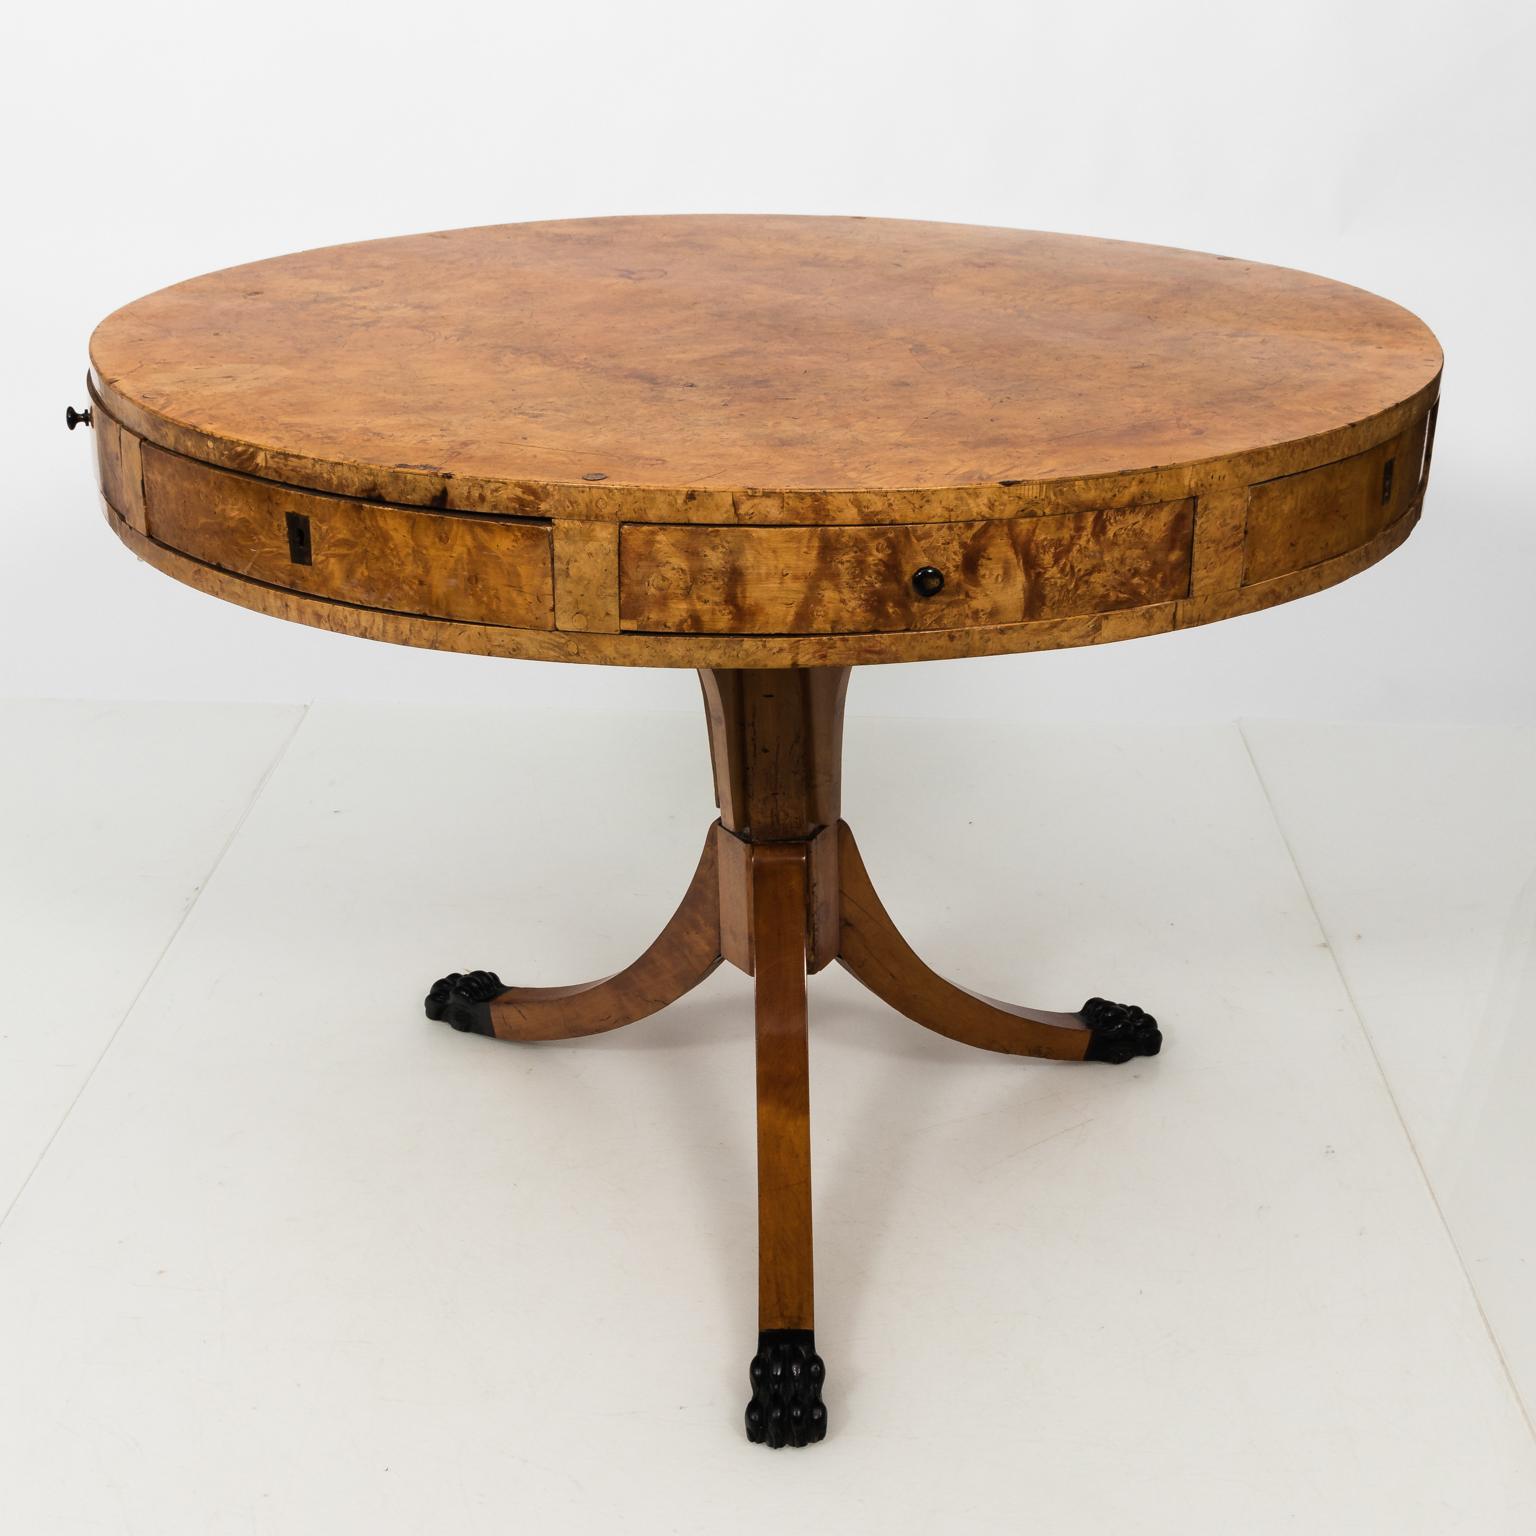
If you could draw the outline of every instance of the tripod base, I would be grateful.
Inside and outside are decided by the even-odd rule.
[[[463,1031],[523,1042],[572,1038],[618,1028],[655,1012],[693,988],[726,959],[754,977],[757,1067],[759,1259],[759,1344],[751,1368],[752,1398],[745,1415],[749,1439],[774,1447],[811,1444],[825,1436],[824,1365],[815,1349],[806,978],[835,959],[890,1006],[918,1023],[965,1044],[1013,1055],[1114,1063],[1157,1054],[1163,1040],[1155,1019],[1139,1008],[1091,997],[1078,1011],[1060,1012],[999,1002],[968,991],[933,973],[907,944],[878,898],[840,808],[841,731],[847,668],[702,672],[719,810],[682,903],[652,945],[626,969],[601,981],[565,987],[508,987],[491,970],[451,974],[434,983],[425,1001],[427,1016]]]

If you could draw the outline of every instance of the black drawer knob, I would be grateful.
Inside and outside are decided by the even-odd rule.
[[[66,410],[66,424],[69,430],[73,431],[77,425],[92,426],[92,408],[88,407],[82,412],[78,411],[70,405]]]
[[[919,596],[926,598],[933,597],[941,591],[945,584],[944,574],[934,566],[924,566],[914,572],[911,579],[911,584]]]

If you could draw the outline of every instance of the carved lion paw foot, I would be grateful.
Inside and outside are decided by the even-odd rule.
[[[1115,1063],[1122,1063],[1134,1057],[1156,1055],[1161,1050],[1162,1036],[1155,1018],[1134,1005],[1117,1004],[1101,998],[1090,998],[1079,1011],[1079,1016],[1092,1032],[1092,1038],[1084,1059]]]
[[[748,1439],[777,1449],[787,1445],[800,1447],[824,1439],[828,1420],[820,1396],[826,1368],[815,1351],[813,1331],[783,1329],[760,1332],[757,1352],[750,1365],[752,1397],[745,1414]]]
[[[490,1001],[508,988],[493,971],[475,971],[468,973],[454,973],[433,983],[425,1000],[425,1011],[428,1018],[435,1021],[447,1021],[456,1030],[490,1036],[494,1033],[490,1017]]]

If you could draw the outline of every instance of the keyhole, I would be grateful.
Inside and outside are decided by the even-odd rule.
[[[312,565],[312,550],[310,520],[308,516],[290,511],[285,514],[290,560],[295,564]]]

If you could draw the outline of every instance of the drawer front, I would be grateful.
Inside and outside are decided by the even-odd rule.
[[[1085,511],[1030,518],[909,525],[807,527],[623,525],[620,542],[620,625],[623,630],[663,633],[809,635],[987,626],[1091,614],[1174,600],[1189,593],[1193,501],[1187,500],[1139,507]],[[925,597],[913,580],[925,568],[942,573],[943,588]]]
[[[523,628],[553,627],[553,580],[550,530],[547,524],[421,511],[299,491],[212,468],[146,445],[142,448],[145,514],[150,538],[223,570],[291,590],[393,612]]]
[[[99,482],[103,498],[119,516],[140,533],[145,532],[140,438],[125,430],[96,403],[93,407],[93,423]]]
[[[1254,485],[1249,493],[1244,549],[1243,583],[1247,585],[1302,569],[1360,547],[1397,520],[1417,496],[1424,465],[1427,417],[1398,437],[1352,458]]]

